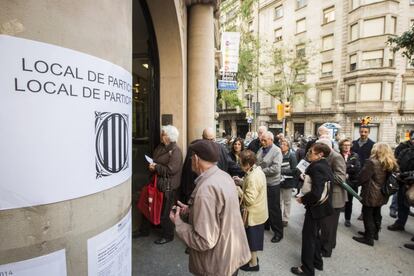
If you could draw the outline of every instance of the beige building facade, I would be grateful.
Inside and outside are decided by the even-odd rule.
[[[309,59],[309,72],[305,77],[310,89],[294,97],[292,115],[288,120],[289,135],[300,134],[307,136],[314,135],[318,126],[325,122],[336,122],[342,126],[341,132],[343,136],[357,138],[360,119],[366,116],[372,116],[371,136],[374,140],[395,144],[405,139],[406,132],[414,127],[414,70],[408,65],[407,60],[398,53],[392,53],[386,43],[389,36],[400,35],[414,23],[414,5],[413,1],[379,0],[348,0],[344,1],[322,0],[262,0],[253,6],[251,25],[253,31],[260,39],[260,71],[258,83],[259,96],[258,100],[261,104],[261,114],[258,119],[260,124],[267,125],[276,132],[280,132],[281,122],[277,120],[275,106],[278,102],[262,89],[277,81],[277,72],[265,61],[270,59],[270,48],[287,48],[297,52],[301,47],[305,47],[306,55]]]

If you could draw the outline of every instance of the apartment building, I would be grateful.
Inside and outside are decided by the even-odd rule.
[[[256,32],[260,38],[260,73],[256,86],[259,91],[257,100],[261,103],[261,114],[258,118],[260,124],[266,125],[277,133],[281,127],[281,122],[277,120],[275,106],[278,102],[262,89],[277,80],[278,76],[272,66],[264,65],[272,52],[267,49],[283,47],[291,49],[295,52],[304,51],[309,59],[309,72],[304,77],[309,88],[294,97],[292,115],[288,122],[289,134],[299,133],[307,136],[315,134],[317,127],[325,122],[336,122],[342,126],[341,133],[348,137],[357,138],[360,118],[367,116],[372,116],[372,139],[394,144],[404,139],[406,131],[414,128],[414,68],[410,67],[406,59],[398,53],[394,54],[386,44],[388,37],[403,34],[414,22],[414,1],[409,0],[262,0],[253,6],[252,31]]]

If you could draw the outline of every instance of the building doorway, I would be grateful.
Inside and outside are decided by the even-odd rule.
[[[145,0],[135,0],[133,3],[133,22],[132,31],[133,43],[132,64],[133,86],[133,115],[132,140],[133,144],[132,149],[132,188],[133,230],[137,229],[137,211],[135,207],[138,199],[138,194],[143,185],[147,184],[149,174],[147,168],[147,164],[144,157],[145,154],[151,156],[155,146],[159,144],[160,140],[159,95],[159,65],[157,44],[150,14]]]

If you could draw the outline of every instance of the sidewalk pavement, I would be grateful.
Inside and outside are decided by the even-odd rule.
[[[375,241],[374,247],[366,246],[351,239],[359,231],[364,231],[363,222],[357,220],[362,206],[354,199],[353,215],[351,220],[352,226],[348,228],[344,226],[344,217],[342,212],[340,218],[337,237],[337,245],[331,258],[324,258],[324,272],[316,271],[316,275],[373,275],[377,276],[406,275],[414,275],[414,251],[403,247],[403,243],[409,243],[414,234],[414,218],[410,216],[404,232],[391,232],[385,228],[395,221],[389,215],[389,205],[382,207],[382,229],[379,235],[379,241]],[[273,233],[265,230],[265,243],[263,252],[259,252],[260,272],[247,272],[239,271],[239,275],[276,276],[293,275],[290,271],[290,267],[300,265],[301,233],[304,216],[304,208],[298,204],[292,199],[292,207],[289,225],[285,229],[284,239],[279,243],[275,244],[270,242]],[[145,276],[160,275],[175,275],[180,276],[191,275],[188,271],[188,255],[184,254],[185,246],[177,237],[173,242],[162,245],[156,245],[152,242],[159,236],[153,233],[148,237],[133,240],[132,265],[133,275]]]

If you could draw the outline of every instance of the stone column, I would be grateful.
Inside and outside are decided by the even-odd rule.
[[[215,67],[214,27],[214,1],[191,1],[189,8],[188,39],[188,119],[188,142],[201,137],[202,130],[207,127],[211,127],[215,128],[214,122],[215,106]]]
[[[129,179],[123,183],[110,189],[82,197],[50,204],[4,210],[0,212],[0,265],[22,261],[51,253],[65,248],[66,254],[67,275],[88,275],[88,239],[99,234],[117,223],[129,211],[131,203],[131,181]],[[126,70],[130,71],[132,67],[132,0],[106,1],[97,8],[96,1],[92,0],[56,1],[40,0],[36,1],[16,0],[14,1],[0,1],[0,33],[59,46],[95,56],[122,67]],[[19,116],[26,117],[31,116],[23,104],[21,110],[17,111]],[[33,143],[35,150],[41,152],[37,145]],[[22,171],[21,174],[31,174],[31,171]],[[0,164],[7,163],[0,156]],[[27,133],[27,139],[30,139],[31,133]],[[77,174],[69,170],[67,174]],[[5,182],[1,184],[14,185]],[[60,180],[56,179],[57,185]],[[1,174],[0,181],[3,181]]]

